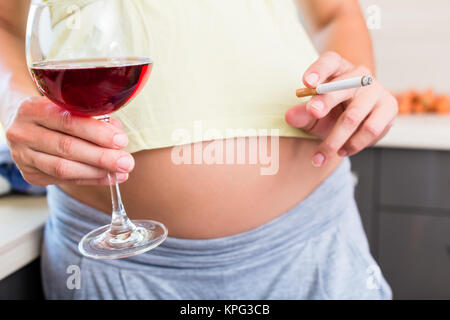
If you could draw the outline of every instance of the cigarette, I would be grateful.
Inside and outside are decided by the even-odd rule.
[[[355,88],[367,86],[372,84],[373,80],[372,76],[363,76],[361,77],[353,78],[332,82],[321,84],[316,87],[318,88],[303,88],[296,90],[297,97],[304,97],[318,95],[331,92],[342,90]]]

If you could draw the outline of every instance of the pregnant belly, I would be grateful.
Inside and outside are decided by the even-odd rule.
[[[135,153],[136,166],[128,181],[121,185],[123,200],[129,217],[133,219],[152,219],[162,222],[168,227],[170,236],[182,238],[212,238],[232,235],[255,228],[277,217],[303,200],[338,166],[341,160],[337,157],[321,168],[314,168],[311,164],[311,158],[316,149],[318,142],[314,140],[294,138],[279,138],[279,148],[269,143],[267,157],[256,156],[256,164],[249,160],[253,149],[249,146],[248,139],[244,139],[245,153],[244,162],[226,161],[226,154],[223,154],[224,164],[220,163],[220,156],[215,158],[219,163],[211,164],[202,157],[194,159],[196,153],[204,151],[211,142],[205,142],[189,146],[192,158],[191,164],[182,161],[180,154],[171,148],[148,150]],[[83,187],[62,184],[61,188],[71,196],[97,209],[109,213],[111,206],[109,191],[104,187]],[[235,156],[240,152],[235,147]]]

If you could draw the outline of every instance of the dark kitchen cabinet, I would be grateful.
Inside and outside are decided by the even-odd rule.
[[[355,156],[352,160],[352,170],[355,180],[356,187],[355,190],[355,197],[357,200],[359,209],[361,216],[364,229],[368,238],[372,254],[376,259],[377,257],[378,245],[376,240],[377,238],[377,223],[376,207],[374,207],[375,199],[377,196],[377,189],[374,177],[378,175],[375,163],[375,149],[367,149],[367,150]]]
[[[419,210],[408,213],[382,211],[380,217],[380,236],[379,243],[380,253],[379,260],[383,267],[387,280],[395,290],[394,294],[400,298],[411,299],[448,299],[450,295],[450,258],[449,254],[450,236],[450,217],[424,214]]]
[[[381,150],[380,165],[380,204],[386,206],[397,206],[418,208],[443,209],[450,211],[450,152],[411,150],[387,150]]]
[[[395,299],[450,299],[450,152],[423,150],[372,148],[352,157],[352,170],[357,178],[355,195],[373,255],[379,263],[384,275],[392,288]]]
[[[38,258],[31,263],[5,278],[0,281],[0,300],[43,300],[44,296],[41,282],[40,267],[40,259]]]

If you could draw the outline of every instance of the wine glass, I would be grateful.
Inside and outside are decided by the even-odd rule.
[[[30,72],[40,92],[57,105],[78,116],[94,117],[103,121],[109,121],[111,113],[123,107],[135,97],[144,86],[151,72],[153,64],[149,56],[149,40],[141,36],[145,29],[145,22],[140,14],[136,14],[135,2],[126,0],[32,0],[27,25],[26,49],[27,61]],[[115,173],[109,173],[109,177],[112,203],[112,223],[96,229],[85,235],[79,243],[79,250],[85,256],[97,259],[118,259],[140,254],[154,248],[164,241],[167,236],[167,230],[163,224],[150,220],[130,220],[126,215]]]

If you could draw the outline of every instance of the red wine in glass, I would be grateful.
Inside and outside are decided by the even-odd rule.
[[[36,83],[41,92],[54,103],[76,115],[83,116],[101,116],[110,114],[122,107],[136,96],[145,83],[151,72],[152,64],[148,58],[125,58],[123,59],[86,59],[63,61],[53,61],[33,64],[30,69]]]
[[[151,72],[152,66],[151,60],[147,58],[130,58],[100,59],[88,59],[48,61],[31,64],[30,70],[34,80],[39,89],[48,99],[73,114],[86,117],[98,117],[102,120],[109,121],[109,115],[122,107],[136,96],[145,84]],[[167,229],[159,222],[148,220],[129,220],[123,207],[115,174],[108,174],[111,184],[111,191],[113,210],[111,224],[95,229],[83,237],[79,244],[79,249],[82,254],[89,257],[99,259],[114,259],[127,257],[145,252],[159,245],[167,237]]]
[[[152,70],[152,61],[149,54],[153,51],[148,37],[135,38],[136,32],[140,32],[139,26],[146,26],[146,16],[129,14],[121,9],[129,7],[129,0],[97,0],[81,1],[79,13],[75,14],[73,1],[42,1],[32,0],[30,4],[26,36],[26,52],[27,64],[34,81],[41,93],[54,103],[71,114],[86,117],[93,117],[100,121],[108,122],[112,114],[129,103],[143,89]],[[168,230],[162,223],[149,219],[129,220],[123,203],[115,171],[107,174],[110,184],[112,210],[111,215],[111,223],[97,228],[84,235],[77,246],[83,256],[96,259],[120,259],[144,253],[160,245],[167,238]],[[79,19],[86,24],[79,28],[72,22]],[[54,56],[59,53],[70,54],[70,58],[59,58]],[[101,25],[95,22],[101,21]]]

